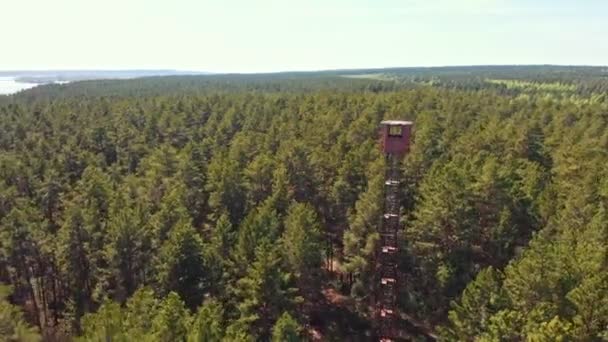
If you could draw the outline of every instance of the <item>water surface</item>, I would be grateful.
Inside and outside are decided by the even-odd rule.
[[[32,88],[39,84],[35,83],[17,82],[14,77],[0,77],[0,95],[4,95],[11,94],[27,89]]]

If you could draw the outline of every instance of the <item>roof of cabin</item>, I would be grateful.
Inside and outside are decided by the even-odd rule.
[[[404,126],[413,125],[413,122],[409,121],[393,120],[385,120],[380,123],[383,125],[397,125]]]

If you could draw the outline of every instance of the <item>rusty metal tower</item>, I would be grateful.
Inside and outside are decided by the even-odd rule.
[[[399,243],[398,237],[400,222],[400,202],[401,160],[409,151],[412,122],[390,120],[381,122],[381,130],[382,148],[386,161],[386,169],[384,191],[384,212],[379,230],[380,242],[377,254],[377,280],[375,297],[376,301],[376,319],[378,329],[377,333],[380,341],[387,342],[399,337],[397,300],[399,281],[398,261]]]

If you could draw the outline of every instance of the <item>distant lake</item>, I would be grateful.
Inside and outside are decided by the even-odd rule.
[[[37,83],[33,83],[17,82],[14,77],[0,77],[0,95],[4,95],[16,93],[16,92],[27,89],[32,88],[38,85]]]

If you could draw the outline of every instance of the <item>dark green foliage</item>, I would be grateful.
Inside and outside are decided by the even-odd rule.
[[[380,157],[370,166],[368,188],[360,197],[356,203],[354,211],[349,220],[350,225],[344,236],[345,269],[355,274],[356,280],[352,288],[352,295],[358,300],[362,307],[365,307],[371,296],[374,276],[373,272],[375,265],[373,260],[379,237],[377,232],[377,228],[383,214],[384,196],[383,188],[384,184],[384,165],[383,161]]]
[[[23,318],[23,314],[19,307],[12,305],[6,300],[11,291],[10,287],[0,284],[0,341],[5,341],[36,342],[42,340],[36,328],[31,327]]]
[[[468,284],[458,301],[452,303],[449,317],[451,324],[450,328],[446,330],[444,334],[446,339],[464,341],[473,340],[490,326],[491,322],[489,321],[492,316],[507,306],[505,294],[500,292],[501,286],[501,275],[491,267],[490,267],[479,272],[475,280]]]
[[[285,230],[281,239],[282,246],[281,250],[284,254],[288,269],[292,271],[297,279],[298,287],[302,290],[313,295],[319,292],[319,282],[321,266],[323,259],[322,250],[320,249],[321,243],[321,228],[318,217],[310,205],[298,203],[294,203],[289,209],[285,221]]]
[[[297,322],[288,313],[284,313],[277,321],[273,328],[272,337],[272,341],[280,342],[296,342],[301,341],[300,334],[301,328]]]
[[[244,277],[237,282],[235,292],[239,299],[238,309],[239,313],[239,321],[245,324],[250,335],[260,339],[268,339],[273,324],[283,311],[294,308],[297,303],[301,302],[302,298],[296,295],[297,288],[291,287],[291,275],[281,264],[281,260],[276,248],[265,242],[256,248],[254,261]]]
[[[71,313],[75,319],[72,323],[74,330],[79,330],[78,322],[81,316],[90,309],[94,284],[91,245],[91,236],[85,225],[85,220],[81,209],[74,204],[68,209],[66,220],[60,230],[58,238],[59,242],[58,259],[58,263],[60,268],[63,273],[69,275],[66,278],[66,286],[68,290],[70,303],[72,307]]]
[[[108,225],[107,243],[105,247],[105,257],[109,265],[109,270],[113,272],[108,275],[106,287],[110,287],[107,292],[114,293],[115,298],[123,302],[145,281],[146,273],[151,272],[149,263],[151,256],[149,249],[150,233],[145,228],[143,213],[140,207],[131,207],[125,202],[118,199]]]
[[[128,336],[124,333],[122,328],[123,320],[123,314],[119,304],[112,302],[104,302],[99,308],[96,313],[85,315],[82,320],[82,326],[83,332],[81,340],[84,341],[97,341],[99,342],[112,340],[113,341],[128,341]]]
[[[223,318],[224,312],[221,303],[214,300],[208,300],[200,307],[193,321],[188,337],[188,342],[206,342],[221,341],[223,337],[225,328],[223,326]]]
[[[155,317],[158,313],[157,308],[158,310],[159,301],[155,298],[154,293],[150,288],[140,288],[131,296],[124,307],[123,328],[133,340],[139,340],[146,339],[152,331],[152,325]]]
[[[209,286],[207,277],[206,262],[203,255],[202,247],[202,242],[199,236],[190,224],[183,223],[173,228],[168,239],[161,248],[159,258],[158,273],[159,283],[164,293],[172,291],[176,292],[186,303],[188,307],[192,310],[199,306]]]
[[[280,223],[276,210],[266,203],[251,211],[248,216],[244,219],[239,230],[239,233],[234,250],[234,259],[238,262],[241,268],[252,263],[257,249],[262,246],[268,245],[277,240],[279,235]]]
[[[170,292],[160,304],[159,303],[158,311],[152,322],[152,336],[157,341],[186,341],[188,328],[190,324],[190,316],[184,304],[175,292]]]
[[[403,163],[401,255],[400,311],[436,331],[446,340],[487,341],[595,341],[608,338],[608,261],[608,114],[606,70],[589,67],[494,67],[420,68],[261,75],[226,75],[95,81],[40,87],[9,97],[0,96],[0,281],[11,285],[13,292],[1,300],[3,333],[37,337],[33,325],[50,341],[79,337],[93,341],[204,341],[307,340],[315,333],[326,339],[346,340],[372,333],[357,328],[371,325],[377,231],[383,211],[384,161],[378,147],[378,122],[385,118],[415,120],[412,150]],[[351,78],[367,73],[384,75],[378,79]]]

